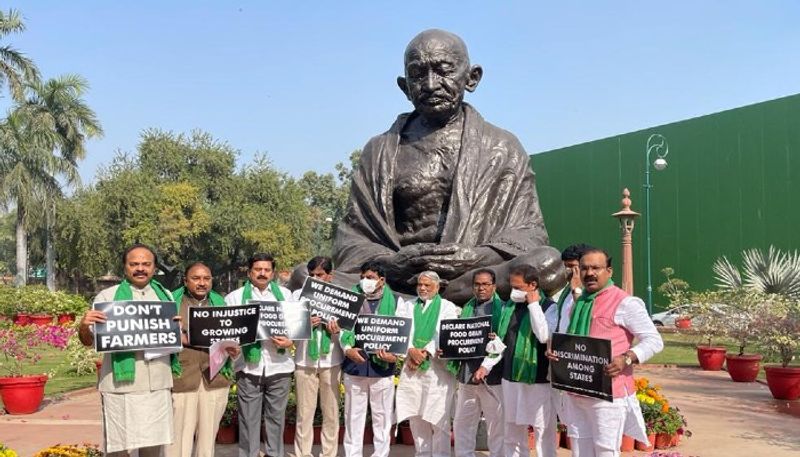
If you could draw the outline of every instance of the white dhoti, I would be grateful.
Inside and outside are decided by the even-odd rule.
[[[371,457],[388,457],[390,450],[390,438],[394,397],[394,390],[393,377],[375,377],[353,376],[344,374],[345,395],[344,399],[345,413],[345,435],[343,443],[345,457],[362,457],[363,449],[363,437],[368,405],[371,412],[374,450]]]
[[[641,442],[647,442],[646,430],[639,403],[634,395],[614,399],[613,403],[598,399],[570,394],[563,396],[564,404],[564,419],[568,428],[568,434],[575,444],[574,455],[582,457],[615,457],[620,455],[620,446],[623,434],[630,436]]]
[[[409,424],[414,437],[416,457],[450,457],[450,415],[454,390],[455,379],[446,369],[443,361],[433,360],[428,370],[424,371],[419,370],[411,371],[406,365],[402,370],[396,394],[396,403],[397,423],[409,418]]]
[[[170,388],[152,391],[121,393],[101,393],[103,428],[105,439],[105,452],[109,453],[170,444],[173,440],[173,409]]]
[[[502,389],[501,385],[471,384],[459,384],[458,388],[453,427],[455,442],[455,457],[475,457],[476,437],[479,424],[482,413],[486,421],[489,452],[490,457],[503,457],[504,424],[505,420],[502,405]]]
[[[536,453],[537,457],[556,457],[556,415],[552,400],[552,390],[549,383],[541,383],[531,384],[512,382],[503,379],[502,385],[505,421],[505,436],[504,441],[505,455],[511,457],[529,456],[530,450],[528,444],[528,425],[532,426],[535,433]]]

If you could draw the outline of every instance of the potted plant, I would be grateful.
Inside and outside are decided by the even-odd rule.
[[[18,457],[18,454],[12,449],[11,449],[4,444],[0,442],[0,457]]]
[[[728,374],[734,382],[755,382],[760,368],[760,362],[763,357],[759,354],[746,354],[745,349],[758,335],[761,331],[758,322],[771,302],[771,296],[754,290],[742,289],[737,291],[725,293],[725,302],[728,306],[725,310],[725,318],[720,321],[724,327],[726,335],[736,341],[738,352],[734,353],[728,352],[725,356]]]
[[[56,317],[59,324],[68,324],[75,321],[76,316],[83,314],[89,307],[88,303],[81,295],[70,294],[59,291],[54,294],[53,313]]]
[[[102,457],[102,453],[97,445],[85,443],[81,445],[74,444],[70,445],[58,444],[39,451],[33,457]]]
[[[758,323],[759,328],[758,339],[761,345],[780,360],[780,366],[768,365],[764,367],[766,373],[767,383],[774,398],[786,400],[795,400],[800,398],[800,366],[789,366],[800,349],[800,300],[792,298],[776,296]]]
[[[48,378],[48,374],[28,374],[31,365],[35,365],[42,357],[40,351],[46,347],[54,347],[64,350],[74,329],[51,325],[49,326],[10,326],[6,328],[0,328],[0,350],[5,358],[5,362],[0,367],[0,395],[6,410],[10,414],[29,414],[38,410],[44,395],[44,387]]]
[[[232,444],[238,442],[238,416],[237,393],[237,387],[234,383],[230,388],[228,394],[226,407],[221,420],[216,438],[216,442],[222,444]]]
[[[701,344],[696,346],[698,361],[702,369],[706,371],[720,371],[724,363],[727,350],[726,346],[716,346],[712,344],[714,339],[724,335],[724,317],[719,309],[722,307],[723,291],[707,291],[705,292],[696,292],[691,295],[692,304],[691,308],[695,318],[695,327],[707,344]]]
[[[664,449],[676,446],[680,438],[686,431],[685,427],[686,423],[685,419],[678,409],[674,407],[668,407],[667,411],[663,412],[659,418],[654,423],[653,430],[656,434],[655,441],[655,449]]]
[[[689,284],[682,279],[674,277],[674,270],[670,267],[666,267],[661,270],[667,280],[658,287],[659,292],[669,299],[671,308],[679,307],[687,303],[686,299],[688,294]],[[675,319],[675,327],[681,329],[691,328],[692,315],[682,315]]]

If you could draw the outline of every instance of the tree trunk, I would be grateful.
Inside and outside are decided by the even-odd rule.
[[[53,241],[53,230],[55,214],[55,209],[51,207],[52,211],[47,211],[46,216],[46,284],[48,289],[52,292],[56,291],[55,253]]]
[[[16,235],[16,267],[15,286],[20,287],[27,285],[27,233],[24,224],[24,209],[18,201],[17,204]]]

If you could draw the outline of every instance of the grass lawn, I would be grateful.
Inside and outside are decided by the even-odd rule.
[[[45,395],[50,396],[74,390],[92,386],[96,383],[97,378],[95,372],[87,375],[78,376],[70,372],[70,366],[66,356],[66,352],[53,348],[41,348],[42,359],[35,365],[30,365],[24,369],[24,374],[40,374],[55,370],[55,376],[47,381],[45,388]],[[5,363],[2,355],[0,355],[0,362]]]

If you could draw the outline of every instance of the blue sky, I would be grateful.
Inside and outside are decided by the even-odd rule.
[[[10,6],[23,12],[29,30],[8,40],[35,60],[46,78],[69,72],[83,75],[92,84],[87,99],[98,114],[107,135],[91,142],[80,172],[86,182],[92,180],[98,166],[108,162],[117,150],[134,151],[142,130],[154,127],[181,132],[202,128],[240,150],[240,164],[252,159],[254,152],[265,152],[279,168],[297,176],[310,169],[326,172],[373,136],[389,127],[397,114],[411,108],[394,81],[402,72],[402,53],[408,41],[419,31],[437,26],[460,34],[467,42],[473,63],[482,64],[485,74],[477,91],[466,98],[490,121],[516,134],[530,154],[797,93],[800,86],[800,4],[792,1],[696,1],[644,2],[640,1],[550,2],[404,1],[275,2],[255,1],[184,2],[176,1],[97,2],[74,1],[13,2]]]

